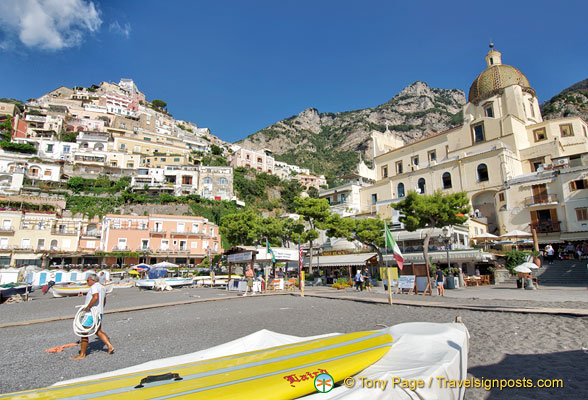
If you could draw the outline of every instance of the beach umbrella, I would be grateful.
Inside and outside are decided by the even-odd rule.
[[[521,273],[530,273],[531,271],[531,270],[528,266],[520,265],[516,267],[515,266],[514,271]]]
[[[178,268],[178,265],[165,261],[152,265],[152,268]]]
[[[502,235],[501,236],[501,237],[506,238],[532,237],[532,234],[519,230],[514,230]]]
[[[492,240],[497,239],[500,237],[487,232],[485,232],[473,238],[476,240]]]
[[[531,270],[533,269],[537,269],[540,267],[535,264],[536,263],[529,262],[525,262],[514,268],[516,269],[517,268],[527,268]],[[524,272],[522,271],[516,271],[519,272]],[[532,272],[530,271],[524,271],[527,272]]]

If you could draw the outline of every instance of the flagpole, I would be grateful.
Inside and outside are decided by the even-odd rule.
[[[389,305],[393,305],[391,287],[392,282],[392,278],[388,264],[388,261],[386,257],[385,261],[386,269],[388,280],[388,297]],[[388,241],[386,236],[387,226],[386,221],[385,224],[385,244],[386,254],[387,256],[387,251],[388,249],[387,245]]]

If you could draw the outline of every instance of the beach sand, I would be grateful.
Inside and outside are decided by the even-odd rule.
[[[77,348],[69,348],[60,353],[46,354],[45,349],[73,342],[77,339],[72,332],[71,320],[67,320],[24,326],[0,328],[4,362],[0,364],[0,392],[4,393],[46,386],[62,380],[109,371],[156,359],[189,353],[223,343],[263,329],[299,336],[307,336],[332,332],[349,332],[378,328],[406,322],[452,322],[459,314],[470,333],[469,376],[477,378],[504,379],[526,378],[531,379],[562,379],[564,388],[518,388],[498,390],[467,389],[465,399],[545,399],[556,396],[573,399],[588,398],[588,386],[585,379],[585,367],[588,361],[588,317],[577,317],[477,311],[408,306],[392,306],[349,301],[290,296],[255,296],[249,297],[105,315],[104,327],[116,349],[116,354],[110,357],[98,339],[91,339],[88,358],[74,362],[69,358],[77,353]],[[0,306],[0,323],[27,320],[52,316],[74,315],[74,305],[83,303],[83,298],[54,299],[36,294],[31,302]],[[132,288],[118,290],[108,297],[107,310],[134,305],[202,298],[221,298],[229,295],[221,290],[188,288],[168,293],[141,292]],[[325,316],[318,320],[317,314]]]

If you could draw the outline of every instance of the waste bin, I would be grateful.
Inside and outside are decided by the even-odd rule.
[[[448,289],[455,289],[455,280],[453,276],[450,276],[446,278],[445,283],[445,288]]]

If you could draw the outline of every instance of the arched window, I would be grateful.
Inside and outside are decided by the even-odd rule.
[[[56,239],[52,239],[54,240],[51,240],[50,246],[50,250],[57,250],[58,248],[58,241]]]
[[[397,191],[398,195],[399,198],[404,197],[405,197],[405,190],[404,185],[403,183],[399,183],[397,187]]]
[[[225,185],[229,182],[228,181],[227,179],[223,177],[224,178],[219,178],[218,180],[218,184]]]
[[[203,179],[203,183],[206,184],[210,184],[212,183],[212,179],[209,177],[207,177]]]
[[[486,164],[479,164],[477,168],[478,182],[482,182],[487,181],[489,180],[488,169]]]
[[[424,178],[420,178],[418,181],[418,187],[420,194],[425,194],[426,188],[426,183]]]
[[[447,189],[452,188],[451,174],[449,172],[445,172],[442,176],[443,189]]]
[[[98,151],[102,151],[104,148],[103,144],[99,143],[95,143],[93,149],[94,147],[94,150]]]

